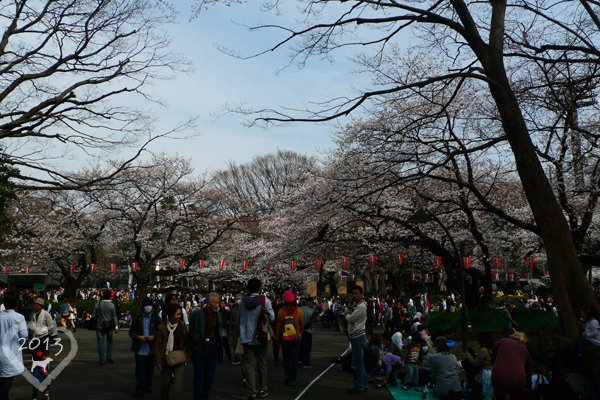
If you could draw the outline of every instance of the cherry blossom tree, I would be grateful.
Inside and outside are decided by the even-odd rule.
[[[320,107],[302,114],[292,111],[299,108],[258,110],[258,122],[283,123],[298,121],[329,121],[378,104],[389,104],[390,98],[397,102],[408,102],[417,98],[427,99],[435,108],[429,115],[442,122],[446,120],[445,109],[459,99],[465,85],[471,90],[482,94],[495,114],[491,134],[481,131],[482,147],[502,146],[510,157],[535,221],[537,231],[544,241],[563,333],[571,337],[579,336],[578,321],[579,310],[586,304],[596,304],[596,299],[580,268],[573,233],[536,148],[535,129],[527,117],[528,90],[535,86],[530,75],[536,64],[554,65],[560,72],[572,66],[597,65],[599,25],[597,3],[586,0],[555,4],[510,2],[499,0],[486,4],[453,0],[441,2],[369,1],[360,0],[343,2],[310,0],[298,2],[302,18],[286,18],[285,25],[269,23],[254,28],[277,30],[285,35],[255,56],[290,45],[292,52],[292,61],[301,66],[312,56],[334,59],[337,51],[354,47],[373,50],[369,53],[360,53],[356,56],[376,71],[373,87],[362,90],[355,96],[332,96],[335,100],[319,102]],[[392,45],[401,43],[409,30],[416,38],[416,44],[412,50],[402,51]],[[281,1],[263,3],[263,10],[277,14],[285,7]],[[233,4],[241,1],[202,1],[195,2],[200,8],[219,3]],[[385,74],[385,65],[399,65],[399,73]],[[471,147],[458,152],[470,152],[475,150]]]

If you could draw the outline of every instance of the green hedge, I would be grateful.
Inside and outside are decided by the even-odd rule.
[[[558,319],[554,313],[540,310],[517,309],[514,313],[514,319],[519,325],[519,329],[527,333],[545,332],[554,333],[559,331],[559,326]],[[497,333],[502,332],[503,324],[503,313],[501,310],[485,311],[474,311],[469,311],[469,322],[471,326],[471,332],[488,332]],[[460,330],[460,312],[451,313],[447,312],[435,312],[428,314],[427,325],[431,332],[437,334],[457,334]]]
[[[132,301],[122,301],[118,303],[118,307],[121,313],[128,311],[135,317],[141,315],[141,302],[134,300]],[[96,303],[95,299],[88,299],[84,300],[79,298],[74,304],[80,316],[83,311],[87,311],[90,313],[92,313]]]

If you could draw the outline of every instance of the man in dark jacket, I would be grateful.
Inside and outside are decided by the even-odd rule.
[[[192,347],[192,358],[194,367],[193,400],[208,400],[214,377],[217,362],[223,362],[223,350],[221,338],[221,331],[223,325],[219,311],[220,295],[216,293],[210,293],[207,298],[207,305],[203,308],[199,308],[191,314],[189,328],[189,336]]]
[[[152,379],[155,361],[155,339],[158,327],[161,322],[160,318],[153,308],[153,302],[149,298],[142,301],[142,315],[133,320],[129,333],[132,340],[132,344],[131,348],[135,355],[135,359],[136,365],[135,369],[136,379],[136,388],[131,397],[141,397],[146,393],[151,393]]]

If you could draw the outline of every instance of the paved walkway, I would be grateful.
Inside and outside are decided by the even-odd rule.
[[[129,399],[135,386],[133,353],[128,349],[131,342],[125,330],[115,336],[113,355],[116,364],[102,366],[98,366],[95,332],[80,330],[75,335],[79,348],[78,354],[52,385],[51,392],[53,400],[77,400],[81,399],[102,400]],[[312,368],[299,370],[297,387],[291,388],[283,385],[283,367],[274,367],[271,349],[269,352],[269,400],[332,400],[352,397],[345,392],[351,386],[352,378],[350,373],[342,371],[339,365],[331,366],[331,359],[345,352],[347,342],[344,336],[329,330],[318,330],[313,340]],[[246,400],[246,393],[241,383],[241,368],[226,362],[217,366],[216,377],[212,393],[211,400]],[[22,376],[15,379],[10,400],[31,400],[31,388]],[[372,387],[368,394],[355,397],[371,400],[392,400],[388,390]],[[187,366],[185,372],[184,399],[192,399],[192,380],[193,366]],[[159,383],[157,370],[155,372],[154,393],[143,397],[149,400],[159,400]]]

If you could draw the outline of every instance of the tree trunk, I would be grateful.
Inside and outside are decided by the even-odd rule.
[[[77,280],[70,277],[66,277],[65,280],[65,285],[64,289],[63,298],[74,299],[76,296],[76,292],[79,287],[79,284]]]
[[[495,80],[495,84],[490,84],[490,90],[500,113],[503,127],[514,155],[518,172],[527,198],[543,240],[548,259],[548,266],[552,282],[552,286],[559,313],[559,318],[562,332],[565,336],[574,338],[579,336],[578,315],[585,304],[597,305],[591,286],[586,281],[579,262],[570,230],[561,208],[538,158],[516,98],[506,77],[502,58],[491,61],[486,69],[490,77]]]

